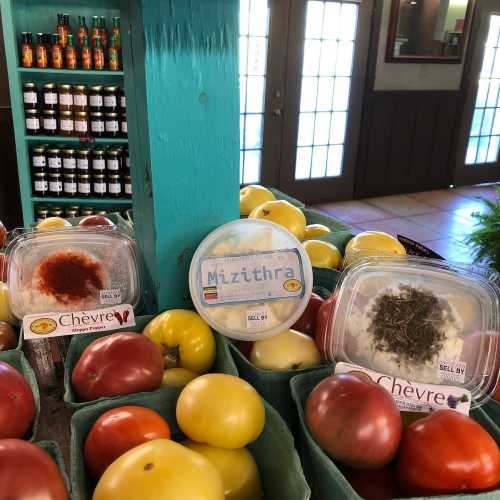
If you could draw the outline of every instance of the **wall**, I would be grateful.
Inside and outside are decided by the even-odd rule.
[[[374,89],[375,91],[398,90],[459,90],[461,82],[463,68],[463,64],[412,64],[390,63],[385,62],[386,45],[391,7],[392,0],[383,0],[383,8],[377,55],[377,60]]]

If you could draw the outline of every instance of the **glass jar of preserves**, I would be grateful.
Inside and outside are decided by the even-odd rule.
[[[128,135],[127,115],[126,112],[122,112],[120,118],[120,130],[121,134],[123,137],[127,137]]]
[[[74,173],[76,170],[76,157],[75,150],[70,148],[67,148],[62,150],[62,166],[65,171],[69,173]]]
[[[46,195],[48,191],[48,178],[46,172],[34,172],[33,175],[33,191],[35,196],[41,197]]]
[[[65,209],[65,217],[68,218],[74,218],[78,216],[79,208],[78,206],[71,206]]]
[[[43,100],[43,107],[46,109],[50,109],[55,110],[58,105],[58,98],[57,87],[55,83],[50,82],[44,84],[42,88]]]
[[[46,150],[46,154],[49,171],[55,171],[59,172],[62,168],[61,149],[54,147]]]
[[[50,210],[50,216],[55,217],[63,217],[64,213],[62,208],[59,206],[52,206]]]
[[[106,86],[103,91],[104,101],[104,112],[114,112],[118,110],[118,86]]]
[[[72,111],[74,102],[73,101],[73,94],[72,85],[66,84],[61,84],[58,88],[59,111]]]
[[[91,177],[89,173],[79,173],[78,178],[78,194],[83,197],[87,197],[90,196],[91,192]]]
[[[126,173],[123,177],[123,181],[124,193],[126,197],[131,197],[132,195],[132,191],[131,176],[127,174]]]
[[[72,111],[61,111],[59,117],[59,121],[60,135],[65,136],[72,136],[74,133],[74,120]]]
[[[74,111],[88,111],[88,102],[87,87],[84,85],[73,85],[73,101]]]
[[[43,128],[43,133],[46,135],[57,135],[57,111],[50,109],[44,109],[43,114],[43,118],[42,122]]]
[[[89,122],[88,115],[87,111],[76,111],[74,114],[74,119],[75,135],[82,137],[89,135]]]
[[[94,213],[94,209],[90,207],[83,207],[81,210],[81,215],[84,216],[93,215]]]
[[[126,110],[126,99],[125,92],[123,88],[120,88],[118,93],[120,106],[121,110],[124,111]]]
[[[36,210],[36,212],[37,222],[41,221],[49,217],[49,211],[48,207],[44,206],[38,206]]]
[[[117,173],[121,170],[121,151],[118,149],[108,149],[106,153],[106,167],[108,172],[112,172]]]
[[[51,196],[60,196],[62,193],[63,189],[62,180],[62,176],[60,172],[50,172],[49,175],[49,192]]]
[[[94,174],[93,177],[93,190],[94,196],[99,197],[103,197],[106,195],[107,189],[106,179],[104,174]]]
[[[102,111],[104,106],[103,97],[103,85],[95,85],[89,87],[89,107],[90,111]]]
[[[36,146],[31,149],[31,164],[34,172],[45,172],[47,166],[46,151],[44,146]]]
[[[114,138],[119,136],[119,123],[118,114],[115,112],[111,112],[109,113],[105,113],[105,128],[106,136],[109,137]]]
[[[102,149],[96,149],[92,150],[92,171],[95,173],[104,173],[105,167],[106,169],[105,155],[105,151]]]
[[[36,109],[38,105],[38,98],[37,87],[35,83],[31,82],[27,82],[23,84],[23,97],[24,109]]]
[[[77,192],[77,181],[76,174],[74,173],[66,173],[64,174],[63,185],[63,189],[65,196],[75,196]]]
[[[90,168],[90,154],[91,150],[89,149],[79,149],[81,150],[77,150],[76,154],[77,166],[78,171],[84,173],[88,172]]]
[[[30,135],[38,135],[40,131],[40,117],[38,109],[29,109],[25,111],[26,134]]]
[[[112,197],[120,197],[121,195],[122,190],[121,177],[119,174],[109,174],[108,177],[108,194]]]
[[[105,128],[104,113],[100,112],[90,112],[90,129],[92,136],[99,137],[103,136],[105,133]]]

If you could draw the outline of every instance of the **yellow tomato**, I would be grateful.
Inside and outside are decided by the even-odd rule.
[[[215,360],[216,350],[215,340],[212,331],[202,318],[194,311],[180,309],[172,309],[164,312],[154,318],[146,327],[143,333],[162,349],[165,359],[165,368],[181,367],[199,373],[207,372],[212,366]]]
[[[305,229],[305,235],[304,239],[308,239],[313,238],[320,236],[322,236],[331,232],[331,230],[326,226],[322,224],[310,224],[312,225],[307,225]]]
[[[328,242],[319,240],[308,240],[303,243],[303,245],[310,258],[312,266],[320,268],[332,268],[337,269],[340,267],[342,260],[342,256],[339,250],[332,244]]]
[[[178,424],[183,433],[189,438],[195,441],[226,449],[234,449],[241,448],[257,439],[263,430],[265,421],[265,411],[262,399],[254,388],[242,379],[231,375],[214,373],[201,376],[190,382],[182,391],[177,401],[176,414]]]
[[[215,500],[224,500],[224,488],[221,477],[214,466],[203,456],[173,441],[166,439],[157,439],[142,444],[133,448],[122,455],[109,466],[101,477],[94,492],[93,500],[186,500],[190,499]]]
[[[6,284],[0,281],[0,320],[10,324],[15,324],[16,320],[13,315],[11,310],[9,301],[8,296],[8,289]]]
[[[268,201],[274,200],[275,198],[274,194],[266,188],[260,185],[250,185],[245,187],[240,190],[240,215],[249,215],[251,211],[260,205]]]
[[[277,200],[273,201],[269,201],[257,207],[250,213],[249,218],[254,218],[266,220],[273,222],[282,226],[289,230],[294,236],[300,240],[303,240],[305,235],[306,219],[303,213],[299,208],[284,200]]]
[[[406,251],[403,245],[394,237],[386,233],[377,231],[365,231],[353,237],[348,243],[346,247],[344,259],[344,267],[350,264],[360,257],[405,255]]]
[[[222,479],[225,491],[225,500],[257,500],[263,497],[261,481],[258,468],[253,457],[249,451],[245,448],[234,450],[228,450],[186,440],[182,444],[192,450],[204,456],[218,471]]]
[[[71,223],[67,220],[60,217],[50,217],[43,220],[37,224],[37,229],[56,229],[60,228],[71,227]]]
[[[184,386],[192,380],[199,376],[199,374],[195,372],[188,370],[184,368],[171,368],[165,370],[163,376],[162,380],[161,387],[175,387]]]

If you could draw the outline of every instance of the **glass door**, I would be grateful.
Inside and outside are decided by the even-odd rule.
[[[458,149],[458,159],[453,182],[458,185],[496,181],[500,180],[500,14],[500,8],[497,0],[486,0],[477,4],[471,35],[473,42],[469,48],[468,59],[466,66],[465,77],[467,97],[464,110]]]

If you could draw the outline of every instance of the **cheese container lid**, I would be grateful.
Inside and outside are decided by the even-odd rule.
[[[288,230],[272,222],[255,219],[241,219],[226,224],[213,231],[199,245],[192,259],[189,274],[189,284],[192,300],[198,312],[210,326],[222,334],[232,338],[251,341],[272,336],[289,328],[298,320],[308,303],[312,290],[313,278],[310,260],[302,245]]]
[[[389,258],[361,258],[344,272],[336,289],[337,299],[323,341],[322,351],[329,359],[352,363],[388,375],[420,383],[460,386],[470,391],[477,405],[485,401],[493,391],[499,378],[500,356],[499,280],[498,274],[477,267],[447,263],[443,261],[413,257]]]
[[[9,291],[9,300],[12,312],[19,320],[29,314],[49,312],[92,310],[116,304],[129,304],[136,307],[140,296],[139,278],[135,242],[115,226],[105,226],[93,227],[76,226],[59,229],[41,230],[34,228],[20,231],[12,238],[7,249],[7,283]]]

